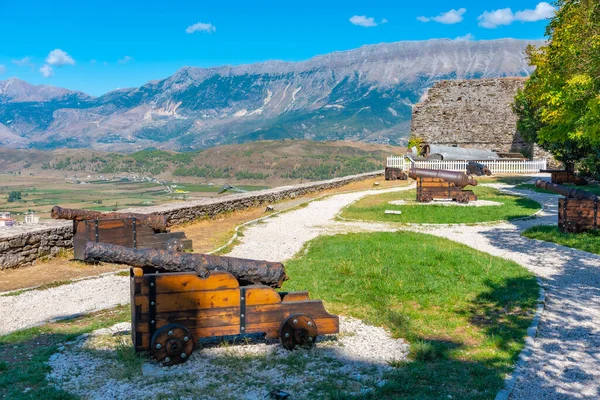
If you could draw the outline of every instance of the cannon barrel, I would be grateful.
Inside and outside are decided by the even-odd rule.
[[[411,168],[409,172],[409,176],[414,179],[420,178],[437,178],[442,179],[448,183],[452,183],[459,187],[464,187],[470,185],[475,186],[477,185],[477,181],[471,177],[462,172],[451,171],[443,170],[438,170],[419,168]]]
[[[539,179],[535,182],[535,186],[538,188],[550,191],[564,196],[568,198],[583,199],[593,199],[598,198],[596,194],[579,189],[553,183]]]
[[[129,265],[135,267],[152,267],[160,270],[174,272],[193,271],[202,277],[206,277],[210,271],[227,271],[237,278],[240,284],[262,284],[276,288],[280,287],[287,278],[284,267],[282,263],[203,254],[193,254],[154,249],[135,249],[104,243],[86,242],[83,258],[87,261],[99,261]]]
[[[76,209],[63,208],[56,206],[51,209],[51,217],[54,219],[63,219],[81,221],[99,219],[112,219],[135,218],[140,223],[150,227],[159,232],[165,232],[167,228],[167,220],[166,216],[160,215],[129,213],[118,213],[114,212],[110,213],[104,213],[95,211]]]

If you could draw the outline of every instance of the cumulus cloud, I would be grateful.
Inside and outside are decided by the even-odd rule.
[[[60,49],[55,49],[50,52],[46,59],[46,63],[49,65],[58,67],[66,65],[75,65],[75,60],[64,51]]]
[[[47,78],[53,75],[53,70],[51,66],[47,64],[44,64],[39,70],[40,73],[46,78]]]
[[[33,67],[34,65],[32,62],[30,57],[25,57],[21,59],[13,59],[12,62],[14,64],[21,67]]]
[[[434,17],[430,17],[420,16],[416,19],[423,22],[428,22],[433,21],[444,24],[455,24],[460,22],[463,20],[463,16],[467,11],[464,7],[457,10],[453,9],[449,11],[440,14],[440,15]]]
[[[454,39],[457,41],[467,41],[474,40],[475,38],[475,36],[473,34],[469,33],[463,36],[459,36]]]
[[[380,24],[384,24],[388,22],[385,18],[380,21],[379,23],[375,21],[375,17],[368,17],[364,15],[359,16],[355,15],[350,18],[349,21],[354,25],[365,27],[374,27],[379,25]]]
[[[133,58],[129,56],[126,56],[121,59],[118,60],[118,64],[125,64],[134,60]]]
[[[0,65],[0,75],[4,74],[6,71],[6,67],[4,65]]]
[[[508,8],[501,9],[490,11],[486,11],[478,17],[479,26],[490,29],[505,25],[509,25],[516,21],[525,22],[533,22],[551,18],[554,14],[556,10],[553,6],[546,2],[539,2],[534,10],[529,9],[521,10],[513,13],[512,9]]]
[[[191,34],[195,32],[201,32],[212,33],[216,31],[216,27],[210,23],[204,23],[198,22],[186,28],[186,33]]]

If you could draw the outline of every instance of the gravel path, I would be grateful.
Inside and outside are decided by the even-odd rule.
[[[116,306],[129,303],[129,277],[110,275],[102,277],[79,281],[74,283],[43,290],[31,290],[15,296],[0,296],[0,315],[2,315],[2,322],[0,326],[0,336],[14,331],[42,324],[46,322],[57,320]]]

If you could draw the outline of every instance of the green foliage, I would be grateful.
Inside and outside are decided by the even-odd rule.
[[[20,201],[22,198],[22,193],[19,191],[12,191],[8,194],[7,201],[9,202],[13,202]]]
[[[492,399],[504,383],[505,374],[510,372],[523,345],[523,339],[531,321],[539,290],[535,277],[516,263],[476,251],[469,247],[435,236],[405,232],[392,233],[350,234],[320,237],[312,241],[302,256],[286,263],[286,271],[291,279],[284,284],[284,290],[308,290],[313,298],[324,299],[328,311],[354,317],[389,329],[395,337],[402,337],[410,342],[412,362],[394,362],[395,371],[386,376],[387,384],[364,398],[381,399],[409,398],[414,399]]]
[[[557,226],[534,226],[523,232],[522,235],[528,238],[533,239],[556,243],[565,246],[585,251],[596,254],[600,254],[600,231],[593,231],[581,233],[568,233],[560,232]]]
[[[529,47],[527,53],[530,63],[537,68],[527,82],[524,89],[517,94],[514,105],[515,112],[519,115],[518,128],[525,138],[536,142],[543,148],[553,153],[558,160],[563,161],[570,167],[577,165],[581,171],[591,175],[600,176],[600,162],[597,161],[600,156],[600,3],[596,0],[557,0],[558,12],[548,25],[546,33],[550,40],[548,44],[539,48]]]
[[[421,149],[424,143],[424,141],[421,137],[411,136],[408,141],[407,147],[410,149],[413,147],[417,147],[418,150],[422,150]]]

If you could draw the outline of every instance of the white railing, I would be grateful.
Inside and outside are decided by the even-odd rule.
[[[487,160],[475,161],[485,165],[490,169],[493,174],[520,174],[539,173],[540,169],[547,169],[547,162],[544,158],[543,160]],[[469,161],[463,160],[420,160],[414,161],[408,157],[394,156],[387,157],[387,167],[401,168],[406,171],[413,167],[442,170],[461,171],[466,171],[466,167]]]

